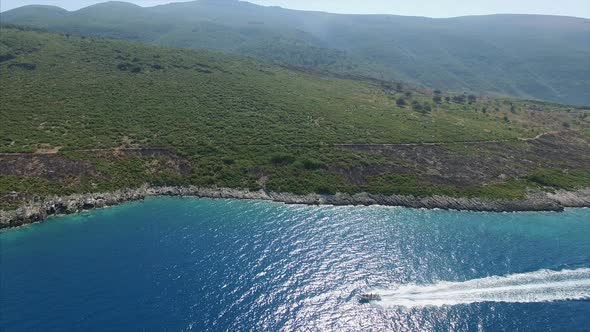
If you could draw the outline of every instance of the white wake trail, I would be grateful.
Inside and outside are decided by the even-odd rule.
[[[501,302],[524,303],[590,299],[590,268],[579,268],[581,269],[556,271],[550,270],[540,270],[535,272],[515,274],[503,276],[494,276],[460,282],[440,282],[428,285],[417,285],[413,284],[403,285],[396,289],[384,289],[372,291],[381,294],[382,300],[374,303],[380,306],[389,307],[415,307],[452,305],[482,302]]]

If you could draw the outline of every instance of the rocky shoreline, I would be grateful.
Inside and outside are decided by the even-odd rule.
[[[16,210],[8,211],[0,211],[0,228],[11,228],[42,221],[51,216],[72,214],[91,209],[113,206],[126,202],[142,200],[147,197],[164,196],[220,198],[265,200],[293,204],[318,205],[329,205],[342,206],[346,205],[365,206],[373,205],[396,206],[415,208],[480,211],[493,212],[550,211],[561,212],[567,207],[590,207],[590,189],[583,189],[576,191],[559,191],[552,193],[539,192],[529,193],[527,198],[520,200],[494,200],[478,198],[465,198],[441,196],[421,197],[394,195],[390,196],[364,193],[354,194],[338,193],[334,195],[322,195],[318,194],[298,195],[287,193],[278,193],[263,191],[252,191],[243,189],[190,187],[151,187],[145,186],[140,188],[123,190],[107,193],[78,194],[64,197],[56,197],[28,202]]]

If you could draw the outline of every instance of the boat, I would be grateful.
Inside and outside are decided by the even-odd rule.
[[[364,293],[359,296],[361,301],[379,301],[381,300],[381,296],[377,293]]]

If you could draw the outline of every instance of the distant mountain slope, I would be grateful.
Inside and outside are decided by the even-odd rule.
[[[357,74],[416,83],[434,88],[490,94],[500,94],[580,105],[590,104],[590,42],[590,20],[567,17],[524,15],[500,15],[443,19],[381,15],[343,15],[289,10],[276,7],[257,6],[246,2],[203,0],[145,8],[121,2],[111,2],[95,5],[73,12],[46,6],[25,6],[1,14],[2,22],[35,25],[55,31],[133,40],[177,47],[204,48],[264,58],[297,66]]]
[[[443,19],[381,15],[343,15],[289,10],[276,7],[265,7],[238,1],[201,0],[146,8],[120,2],[110,2],[91,6],[75,12],[68,12],[54,7],[40,6],[25,6],[1,14],[3,23],[33,24],[56,31],[112,37],[178,47],[205,48],[259,57],[303,67],[368,75],[379,78],[407,81],[435,88],[491,94],[501,94],[573,104],[590,104],[590,20],[577,18],[529,15],[500,15]]]

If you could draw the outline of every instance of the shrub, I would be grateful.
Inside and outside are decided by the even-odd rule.
[[[6,54],[0,55],[0,62],[2,62],[14,59],[15,57],[16,59],[16,56],[12,54],[8,53],[10,54]]]
[[[528,176],[527,180],[543,186],[557,188],[562,188],[572,190],[578,188],[586,187],[590,185],[590,172],[577,170],[566,172],[566,171],[550,169],[540,169]]]
[[[320,162],[306,159],[307,160],[303,161],[303,167],[308,170],[316,170],[321,168],[324,167],[324,164]]]
[[[291,164],[295,161],[295,157],[291,156],[293,155],[285,154],[277,154],[271,157],[271,163],[275,164],[276,165],[286,165]]]
[[[10,68],[18,68],[26,70],[35,70],[36,68],[36,64],[28,63],[18,63],[14,64],[11,64],[7,67]]]
[[[412,107],[414,111],[418,111],[418,112],[422,111],[422,105],[417,101],[413,101],[412,103]]]
[[[336,194],[336,190],[335,189],[328,186],[320,186],[315,189],[315,191],[318,193],[324,195],[332,195]]]

